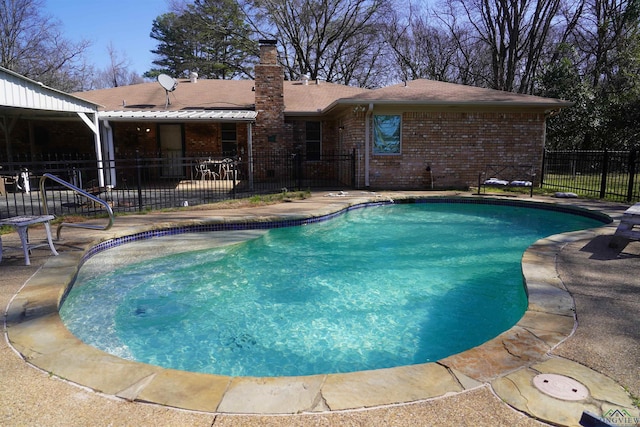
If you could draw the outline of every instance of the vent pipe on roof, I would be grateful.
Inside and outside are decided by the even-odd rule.
[[[303,85],[307,86],[309,81],[310,77],[308,74],[304,74],[302,77]]]
[[[196,72],[192,72],[189,74],[190,82],[193,83],[197,83],[198,77],[198,73]]]

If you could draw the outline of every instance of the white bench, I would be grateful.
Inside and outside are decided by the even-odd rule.
[[[640,241],[640,203],[637,203],[629,208],[625,211],[615,232],[612,240],[609,246],[612,247],[624,247],[631,240],[635,240]]]
[[[534,168],[530,165],[491,164],[486,166],[486,170],[479,173],[478,180],[478,187],[477,194],[480,195],[483,188],[490,187],[515,188],[528,188],[531,198],[533,195],[533,183],[535,175]]]
[[[615,234],[632,240],[640,240],[640,203],[637,203],[629,208],[625,211],[620,223],[617,228]]]
[[[53,244],[49,222],[55,218],[53,215],[31,216],[25,215],[23,216],[18,216],[0,220],[0,225],[7,225],[12,227],[17,230],[25,257],[25,265],[30,265],[30,261],[29,256],[30,250],[39,247],[44,246],[44,244],[30,244],[28,236],[28,227],[34,224],[43,223],[46,229],[47,241],[53,255],[57,256],[58,254]],[[1,236],[0,234],[0,263],[2,260],[2,252],[3,250]]]

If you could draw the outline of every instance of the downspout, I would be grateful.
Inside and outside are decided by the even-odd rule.
[[[248,122],[247,131],[247,147],[248,151],[247,156],[248,167],[249,189],[253,191],[254,185],[254,181],[253,158],[252,135],[252,122]]]
[[[560,114],[560,109],[545,113],[543,122],[542,135],[542,161],[538,163],[540,173],[539,182],[539,187],[543,188],[545,169],[546,146],[547,130],[547,120],[555,115]],[[535,172],[538,170],[531,170],[531,180],[532,184],[531,189],[531,195],[533,195],[533,187],[535,184]]]
[[[373,111],[373,103],[370,103],[367,111],[365,117],[365,169],[364,173],[365,183],[365,187],[369,189],[370,183],[369,175],[370,173],[370,167],[371,133],[371,118]]]

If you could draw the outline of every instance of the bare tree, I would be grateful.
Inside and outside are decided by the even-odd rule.
[[[93,81],[93,88],[95,89],[116,87],[141,83],[145,80],[134,71],[130,71],[130,60],[126,55],[116,50],[111,42],[106,49],[109,60],[109,64],[102,70],[97,72],[96,77]]]
[[[472,58],[475,52],[487,52],[489,69],[484,73],[487,79],[487,86],[502,90],[530,93],[533,89],[537,74],[549,51],[549,44],[555,28],[565,21],[560,13],[562,0],[445,0],[443,5],[444,12],[437,13],[443,24],[451,30],[451,34],[459,41],[457,34],[470,34],[476,39],[471,43],[459,44],[460,49],[471,48],[475,51],[466,51],[465,56]],[[458,23],[460,19],[464,19],[463,23]],[[461,32],[461,27],[467,30]]]
[[[390,0],[249,0],[245,5],[245,12],[258,32],[264,37],[278,39],[282,52],[281,61],[285,67],[285,75],[290,79],[297,79],[306,74],[312,79],[322,78],[327,81],[364,86],[376,86],[380,77],[375,68],[382,60],[383,46],[381,34],[386,15],[390,8]],[[362,76],[369,76],[366,80]]]
[[[638,37],[640,31],[638,23],[640,12],[640,0],[585,0],[584,9],[584,17],[577,26],[573,40],[577,49],[582,53],[584,73],[590,76],[591,86],[596,87],[611,80],[619,69],[618,64],[629,53],[628,48],[636,49],[637,43],[633,43],[633,39]]]
[[[396,11],[388,22],[385,33],[387,42],[392,50],[399,76],[403,80],[425,78],[443,81],[457,81],[457,74],[456,70],[460,65],[457,44],[453,34],[433,25],[429,21],[427,11],[416,10],[411,4],[408,9],[409,14],[406,18],[402,16],[400,11]]]
[[[83,60],[84,53],[91,43],[83,40],[77,43],[73,43],[63,37],[60,28],[60,23],[52,18],[41,14],[40,10],[44,9],[43,0],[0,0],[0,65],[6,68],[55,88],[66,91],[73,91],[82,86],[82,82],[78,81],[78,77],[86,75],[86,64]]]

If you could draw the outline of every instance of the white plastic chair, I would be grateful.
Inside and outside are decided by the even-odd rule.
[[[238,172],[232,159],[227,158],[222,161],[221,175],[223,172],[224,176],[223,175],[224,179],[229,180],[230,178],[234,180],[235,181],[237,181],[238,177]]]
[[[205,163],[200,163],[195,166],[195,174],[196,180],[199,176],[201,180],[211,179],[215,179],[219,175],[218,174],[209,169]]]

